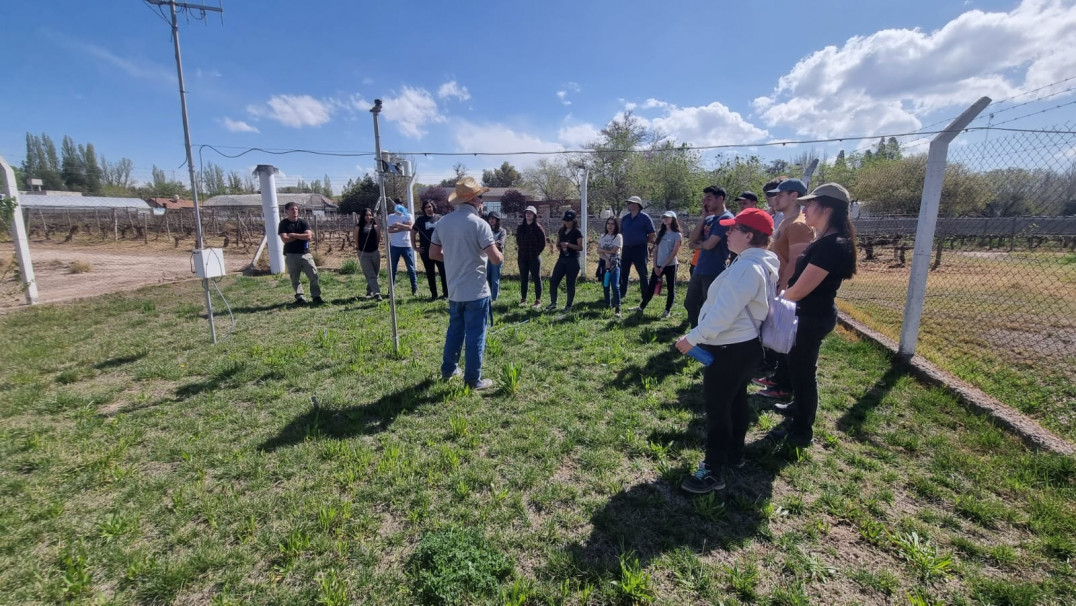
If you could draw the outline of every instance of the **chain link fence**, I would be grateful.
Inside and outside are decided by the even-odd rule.
[[[985,132],[962,135],[950,146],[917,350],[925,358],[1001,400],[1028,413],[1069,438],[1076,436],[1076,289],[1076,134],[1067,126],[1036,132]],[[911,211],[922,192],[926,155],[900,158],[872,171],[859,171],[852,193],[858,198],[855,219],[859,249],[859,274],[841,288],[840,303],[845,313],[896,340],[900,335],[918,219]]]

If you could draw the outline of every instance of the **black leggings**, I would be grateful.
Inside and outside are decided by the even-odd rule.
[[[747,341],[723,346],[701,344],[702,348],[715,356],[713,362],[705,368],[703,376],[703,396],[706,412],[707,432],[705,461],[711,469],[718,469],[725,464],[735,463],[742,458],[750,417],[747,395],[747,386],[762,356],[762,346],[758,338]]]
[[[821,344],[826,336],[835,329],[836,315],[828,317],[813,317],[799,316],[795,343],[788,355],[788,359],[794,394],[795,408],[791,429],[796,434],[807,437],[813,436],[813,429],[818,405],[817,364]]]
[[[566,305],[570,307],[573,303],[575,294],[576,282],[579,272],[579,261],[578,257],[566,257],[558,259],[556,263],[550,279],[550,294],[551,304],[556,305],[559,284],[562,278],[567,278],[567,298]]]
[[[675,286],[677,269],[677,265],[665,266],[660,277],[653,273],[650,278],[646,283],[640,308],[645,308],[653,297],[655,288],[659,281],[663,278],[665,279],[666,296],[666,303],[665,310],[670,311],[673,306],[675,298]]]
[[[520,296],[523,301],[527,300],[529,280],[533,280],[535,287],[535,295],[536,301],[540,301],[542,296],[541,263],[541,257],[526,258],[521,257],[517,258],[520,278]]]
[[[443,261],[435,261],[426,255],[420,255],[428,282],[431,296],[437,297],[438,293],[436,285],[436,274],[439,272],[442,291],[443,295],[447,296],[447,288],[445,274],[445,267]]]

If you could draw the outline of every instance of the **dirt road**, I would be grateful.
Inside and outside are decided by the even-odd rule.
[[[142,286],[194,278],[191,268],[189,251],[133,250],[118,250],[110,252],[99,248],[88,248],[32,243],[31,253],[39,294],[39,302],[56,302],[136,289]],[[5,280],[0,296],[0,311],[10,311],[25,305],[25,298],[14,282]],[[228,273],[239,273],[251,262],[249,255],[230,254],[226,250],[225,261]],[[13,257],[11,245],[0,247],[0,253],[8,259]],[[82,273],[71,273],[80,264],[90,269]]]

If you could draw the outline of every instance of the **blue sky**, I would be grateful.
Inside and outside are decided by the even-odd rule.
[[[1048,99],[1008,111],[1007,119],[1072,101],[1076,66],[1076,0],[952,0],[771,2],[678,1],[398,2],[235,0],[223,3],[223,18],[210,14],[205,22],[181,17],[180,31],[193,141],[236,153],[251,147],[356,152],[373,151],[371,102],[383,98],[382,147],[397,152],[498,152],[578,149],[612,118],[629,109],[674,140],[696,145],[744,145],[728,152],[789,159],[811,147],[832,157],[840,145],[750,147],[770,141],[882,135],[912,131],[954,116],[984,94],[1000,101],[1043,86],[996,109],[1048,95]],[[135,178],[147,180],[154,163],[186,182],[175,64],[168,25],[142,0],[5,2],[0,17],[8,27],[0,41],[8,86],[0,128],[0,154],[17,165],[23,161],[26,131],[91,143],[108,159],[132,158]],[[203,158],[243,174],[256,164],[273,163],[285,174],[279,182],[330,176],[336,189],[373,167],[369,158],[251,153],[233,160],[206,151]],[[420,183],[440,181],[460,161],[476,176],[506,159],[525,169],[535,157],[416,157]],[[1021,127],[1062,125],[1076,118],[1075,104],[1013,123]]]

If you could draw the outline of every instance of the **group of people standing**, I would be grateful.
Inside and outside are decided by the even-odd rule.
[[[791,418],[767,436],[803,447],[811,445],[818,404],[817,363],[822,340],[835,328],[837,317],[835,299],[842,282],[856,274],[855,234],[849,215],[850,195],[837,183],[822,184],[809,194],[801,180],[777,178],[764,186],[771,213],[757,207],[760,199],[751,191],[737,197],[742,210],[734,216],[725,206],[726,190],[715,185],[703,189],[703,218],[685,238],[694,252],[685,302],[689,332],[674,343],[676,350],[706,360],[702,389],[707,422],[705,455],[696,472],[682,481],[683,490],[700,495],[725,488],[724,469],[742,466],[749,419],[746,388],[753,380],[766,388],[761,395],[793,398],[774,407]],[[482,195],[490,189],[465,176],[448,198],[456,209],[441,218],[428,201],[419,220],[413,221],[404,207],[397,205],[388,222],[393,281],[400,258],[404,259],[414,295],[417,291],[413,248],[417,248],[424,265],[432,299],[448,298],[450,308],[441,369],[444,381],[460,375],[473,390],[489,389],[494,382],[481,376],[486,332],[491,322],[491,302],[497,299],[507,233],[496,211],[484,216]],[[657,230],[639,197],[626,199],[628,211],[620,220],[609,216],[598,242],[599,269],[606,304],[619,316],[633,266],[640,279],[640,312],[666,287],[665,315],[670,315],[674,301],[678,254],[685,239],[674,211],[664,212]],[[516,231],[522,307],[528,305],[529,286],[534,283],[534,308],[542,304],[541,256],[548,242],[534,206],[528,206]],[[584,241],[575,213],[569,209],[555,238],[557,257],[550,280],[550,309],[556,309],[560,281],[567,281],[565,311],[572,308]],[[279,228],[297,301],[305,303],[298,275],[306,271],[315,303],[321,302],[316,271],[306,245],[312,233],[291,203]],[[794,346],[786,356],[763,350],[759,330],[776,292],[795,304],[799,323]],[[356,227],[356,245],[367,282],[367,297],[379,297],[380,237],[373,211],[365,209]],[[464,371],[458,364],[465,349]]]
[[[793,401],[777,408],[791,419],[769,433],[768,438],[806,448],[813,442],[813,428],[818,407],[817,364],[821,341],[835,328],[837,317],[835,298],[841,283],[856,273],[855,233],[849,217],[850,196],[845,188],[835,183],[822,184],[808,195],[806,185],[798,179],[779,179],[766,184],[765,192],[773,211],[783,213],[779,221],[757,206],[757,197],[734,217],[724,209],[723,191],[706,190],[709,210],[716,219],[702,221],[701,243],[710,241],[718,232],[733,259],[712,278],[708,276],[703,301],[689,332],[674,343],[677,350],[686,355],[698,346],[711,360],[703,372],[703,394],[707,422],[705,455],[696,472],[683,480],[681,488],[693,494],[704,494],[725,488],[724,469],[743,465],[746,434],[750,418],[746,389],[753,379],[758,379],[764,354],[759,331],[775,292],[796,304],[798,327],[794,344],[787,356],[778,356],[777,365],[785,368]],[[693,284],[700,270],[697,266],[691,280]]]

